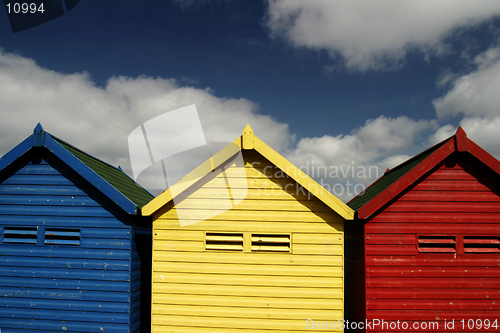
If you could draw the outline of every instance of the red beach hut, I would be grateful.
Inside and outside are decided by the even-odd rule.
[[[500,326],[500,162],[468,138],[461,127],[456,134],[387,172],[360,195],[351,200],[347,205],[357,211],[357,221],[346,225],[346,282],[346,317],[357,323],[365,322],[357,327],[370,332],[395,331],[444,331],[449,332],[498,330]]]

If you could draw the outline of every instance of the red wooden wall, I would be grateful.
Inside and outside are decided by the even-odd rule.
[[[384,208],[365,224],[364,234],[365,250],[365,273],[366,319],[389,320],[439,322],[439,331],[463,331],[461,319],[465,319],[465,325],[470,324],[469,319],[480,319],[483,324],[485,319],[493,321],[498,318],[498,327],[490,330],[500,330],[500,177],[469,154],[454,153],[395,200]],[[444,323],[455,318],[455,329],[444,329]],[[379,326],[368,332],[381,331]],[[471,331],[486,331],[482,328]]]

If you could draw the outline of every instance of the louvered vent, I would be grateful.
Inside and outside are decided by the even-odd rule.
[[[495,253],[500,252],[500,237],[490,236],[464,236],[464,252],[469,253]]]
[[[206,233],[206,238],[205,249],[208,250],[231,251],[243,251],[243,233]]]
[[[37,244],[37,227],[13,227],[5,226],[3,234],[3,243],[26,244]]]
[[[54,245],[69,245],[80,246],[80,230],[71,228],[45,228],[45,244]]]
[[[418,243],[419,251],[422,252],[447,253],[456,253],[456,240],[455,236],[436,236],[422,235],[418,237]]]
[[[290,252],[290,235],[286,234],[252,234],[251,239],[251,248],[252,252],[256,251],[267,252]]]

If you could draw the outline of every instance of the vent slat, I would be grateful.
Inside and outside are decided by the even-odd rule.
[[[5,226],[3,233],[3,243],[18,244],[37,244],[37,227],[21,227]]]
[[[469,253],[496,253],[500,252],[500,237],[496,236],[464,236],[464,252]]]
[[[252,234],[251,239],[251,250],[257,252],[290,252],[290,235],[284,234],[281,235],[277,234]]]
[[[207,250],[230,251],[243,251],[243,233],[206,233],[206,237],[205,248]]]
[[[61,245],[80,246],[80,229],[60,228],[46,228],[45,233],[45,239],[44,243],[48,245]]]
[[[456,240],[455,236],[439,235],[419,235],[418,238],[418,248],[419,252],[430,253],[456,253]]]

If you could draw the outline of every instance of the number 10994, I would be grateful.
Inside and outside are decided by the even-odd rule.
[[[42,2],[38,7],[36,3],[9,3],[7,4],[6,5],[8,14],[13,13],[17,14],[22,13],[24,14],[29,13],[42,13],[45,11]]]

